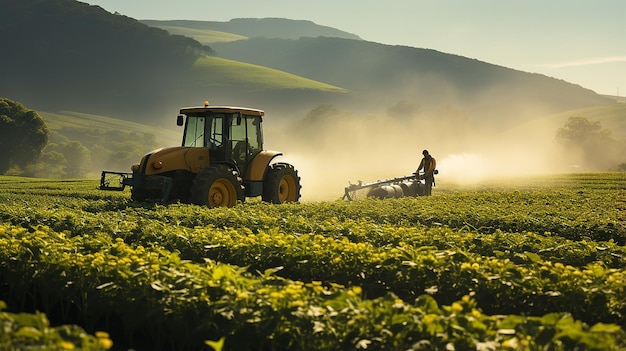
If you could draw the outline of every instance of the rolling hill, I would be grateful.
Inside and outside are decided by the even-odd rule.
[[[550,113],[595,105],[611,103],[610,100],[582,87],[546,76],[519,71],[460,56],[439,52],[435,50],[386,45],[377,43],[338,38],[303,38],[296,40],[256,38],[225,43],[216,43],[212,46],[220,57],[266,66],[345,88],[372,104],[388,107],[408,100],[426,110],[450,105],[463,109],[476,120],[487,120],[504,126],[514,124],[531,110],[541,113]]]
[[[335,104],[358,113],[384,113],[411,105],[409,116],[416,111],[432,113],[446,107],[458,109],[474,121],[499,128],[513,125],[532,116],[609,103],[607,99],[587,89],[549,77],[517,71],[472,59],[428,49],[393,46],[363,41],[358,36],[305,21],[278,19],[238,19],[227,22],[169,21],[139,21],[73,0],[6,0],[0,16],[0,32],[15,54],[0,57],[0,94],[40,110],[67,110],[111,116],[143,123],[160,124],[180,106],[194,105],[207,99],[219,103],[257,106],[281,115],[294,115],[289,111],[297,111],[302,116],[319,104]],[[177,28],[178,32],[195,38],[173,35],[162,29],[151,27],[145,23]],[[195,39],[214,41],[210,47]]]
[[[167,146],[180,144],[182,130],[175,127],[175,115],[171,116],[170,128],[162,128],[134,122],[102,116],[69,111],[60,111],[56,113],[46,112],[42,112],[41,115],[49,129],[53,132],[61,134],[73,140],[77,140],[91,149],[92,145],[89,135],[86,131],[98,131],[101,133],[106,133],[118,131],[141,134],[152,134],[160,145]]]
[[[193,38],[199,42],[208,45],[219,42],[226,42],[247,39],[247,37],[231,33],[206,29],[207,30],[178,26],[174,24],[170,25],[165,24],[161,25],[158,24],[154,26],[165,30],[174,35],[180,35]],[[143,21],[143,23],[150,25],[151,21]]]
[[[213,49],[187,37],[170,34],[164,30],[148,26],[134,19],[118,14],[111,14],[101,8],[72,0],[5,0],[0,15],[0,34],[6,47],[10,47],[13,54],[0,56],[0,95],[23,103],[35,109],[51,111],[68,110],[116,117],[148,124],[160,124],[180,106],[197,104],[209,98],[226,97],[239,91],[316,90],[320,87],[323,93],[333,89],[327,84],[313,82],[290,75],[267,68],[236,63],[228,64],[223,60],[211,69],[206,69],[207,58],[214,54]],[[251,77],[259,77],[263,80],[241,81],[241,70],[231,68],[237,65]],[[234,86],[224,90],[224,84]],[[286,81],[292,82],[293,86],[285,85]],[[273,86],[271,82],[278,82],[279,86]]]
[[[302,37],[334,37],[357,40],[362,40],[359,36],[333,28],[316,24],[310,21],[279,18],[238,18],[227,22],[174,20],[169,21],[147,20],[141,20],[142,23],[167,30],[172,33],[185,35],[193,38],[206,45],[218,42],[227,42],[241,39],[258,37],[288,39],[298,39]],[[216,32],[228,34],[225,36],[215,36]]]
[[[335,86],[263,66],[256,65],[212,56],[206,56],[198,59],[191,67],[191,75],[211,77],[211,80],[201,81],[197,81],[197,86],[204,87],[218,86],[223,87],[228,86],[245,91],[252,88],[257,89],[262,86],[265,89],[303,89],[325,91],[339,93],[344,93],[348,90]]]

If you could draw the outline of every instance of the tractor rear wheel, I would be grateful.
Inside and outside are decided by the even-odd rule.
[[[237,172],[233,170],[225,165],[214,165],[206,168],[196,175],[191,188],[190,195],[191,202],[195,204],[208,206],[209,208],[220,207],[234,207],[238,201],[242,202],[245,200],[242,181]]]
[[[292,165],[285,163],[276,163],[269,166],[264,179],[262,200],[270,203],[279,204],[287,202],[297,202],[301,196],[300,192],[301,188],[300,179],[298,173]]]

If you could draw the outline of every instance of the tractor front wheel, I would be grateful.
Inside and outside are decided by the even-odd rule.
[[[191,202],[195,204],[208,206],[209,208],[220,207],[234,207],[238,201],[243,202],[245,199],[243,190],[242,181],[237,172],[224,165],[214,165],[206,168],[196,175],[191,188],[190,196]]]
[[[292,165],[285,163],[277,163],[269,166],[264,180],[262,200],[270,203],[279,204],[287,202],[297,202],[301,196],[300,192],[301,188],[300,179],[298,173]]]

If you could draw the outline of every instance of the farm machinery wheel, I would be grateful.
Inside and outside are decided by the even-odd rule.
[[[191,188],[190,197],[192,203],[207,206],[210,208],[219,207],[234,207],[238,201],[245,201],[242,181],[237,172],[224,165],[214,165],[206,168],[196,175]]]
[[[381,199],[392,198],[400,198],[405,196],[403,189],[400,185],[392,184],[394,185],[385,185],[371,189],[367,195],[369,197],[373,197]]]
[[[277,163],[269,166],[264,182],[262,200],[268,202],[279,204],[287,202],[297,202],[301,196],[300,192],[301,188],[300,179],[298,173],[292,165],[285,163]]]
[[[146,192],[146,191],[138,189],[133,188],[131,191],[131,200],[137,202],[145,202],[148,196]]]

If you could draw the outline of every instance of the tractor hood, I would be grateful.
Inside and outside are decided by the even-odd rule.
[[[181,147],[169,147],[157,149],[150,152],[143,157],[140,164],[140,171],[146,175],[155,175],[177,170],[185,170],[193,173],[197,173],[202,169],[209,165],[209,153],[207,148],[190,147]]]

